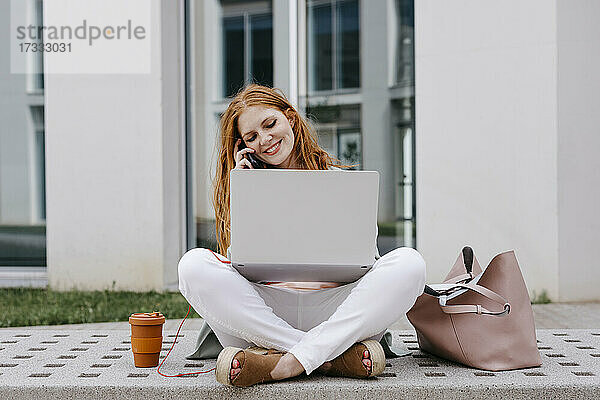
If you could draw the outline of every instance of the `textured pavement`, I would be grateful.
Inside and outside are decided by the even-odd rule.
[[[357,398],[409,398],[413,399],[498,398],[531,399],[537,398],[600,399],[600,303],[586,304],[555,304],[534,306],[538,339],[543,365],[537,368],[492,373],[469,368],[422,353],[418,348],[413,330],[402,328],[404,321],[400,321],[393,326],[393,343],[412,351],[412,355],[389,360],[383,375],[366,380],[321,377],[317,375],[301,376],[292,380],[241,389],[224,387],[215,381],[214,372],[175,378],[159,376],[155,368],[136,368],[133,364],[128,323],[83,324],[66,326],[9,328],[0,329],[0,399],[50,398],[73,399],[89,398],[106,399],[121,398],[146,400],[171,397],[181,399],[220,399],[236,397],[251,398],[322,398],[326,399]],[[186,360],[185,356],[193,350],[196,338],[195,334],[201,320],[186,320],[176,344],[161,370],[165,374],[170,375],[185,372],[207,371],[215,366],[215,360],[198,361]],[[168,351],[181,320],[168,320],[165,326],[162,358]],[[587,329],[574,329],[580,325]]]
[[[125,330],[85,331],[64,331],[11,329],[0,332],[0,399],[40,398],[54,396],[66,399],[85,398],[121,398],[150,400],[172,396],[182,399],[228,398],[237,392],[244,394],[244,398],[260,398],[277,394],[284,398],[302,398],[318,396],[324,398],[346,398],[349,394],[368,397],[383,395],[394,398],[458,398],[462,397],[511,398],[596,398],[600,393],[600,330],[574,330],[570,329],[538,330],[538,344],[543,360],[543,367],[491,373],[461,366],[420,352],[413,331],[393,331],[394,343],[412,350],[412,355],[390,360],[382,376],[366,380],[302,376],[291,381],[260,385],[246,389],[227,388],[217,383],[212,373],[173,378],[160,376],[154,368],[134,368],[129,333]],[[193,348],[196,339],[193,334],[183,334],[160,371],[168,375],[185,372],[205,371],[214,367],[216,360],[190,361],[184,358]],[[174,332],[166,331],[161,357],[167,353],[174,340]]]

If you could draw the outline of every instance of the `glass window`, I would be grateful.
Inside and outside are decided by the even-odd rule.
[[[223,22],[224,38],[224,77],[224,92],[226,96],[230,96],[235,93],[238,89],[244,85],[245,79],[245,73],[244,68],[245,64],[244,55],[244,17],[233,17],[231,18],[224,18]]]
[[[310,43],[311,47],[309,64],[311,68],[311,87],[315,90],[330,90],[333,88],[332,53],[332,14],[330,4],[326,4],[310,8],[311,24],[310,34],[311,38]]]
[[[6,69],[0,70],[0,120],[2,124],[0,131],[0,267],[39,266],[46,266],[46,240],[45,171],[43,58],[41,53],[33,53],[30,60],[32,67],[30,74],[12,74]],[[42,19],[42,0],[30,0],[31,12],[26,18],[31,26],[40,26]],[[0,2],[0,17],[9,26],[10,2]],[[8,39],[8,35],[0,40]]]
[[[251,35],[251,80],[269,86],[273,86],[273,45],[272,22],[272,18],[269,13],[264,15],[255,15],[250,17]]]
[[[39,218],[45,220],[46,218],[46,212],[45,189],[45,134],[44,130],[40,130],[36,132],[36,148],[37,152],[36,157],[37,164],[36,173],[38,180],[37,184],[39,189],[38,199],[38,203],[37,205]]]
[[[338,34],[337,38],[338,42],[337,50],[338,54],[338,61],[337,65],[338,71],[337,77],[338,81],[338,87],[343,88],[355,88],[360,86],[359,53],[359,16],[358,1],[344,1],[337,4],[338,22],[337,30]]]
[[[324,91],[360,87],[359,5],[358,0],[333,0],[325,2],[312,1],[308,3],[308,40],[309,88],[313,91]]]
[[[390,2],[396,18],[387,18],[388,8],[381,5],[388,0],[377,0],[378,5],[372,13],[380,13],[379,18],[374,18],[387,28],[374,24],[368,25],[361,24],[360,5],[359,0],[307,0],[307,38],[306,69],[308,73],[307,97],[303,99],[308,113],[315,121],[320,143],[326,150],[346,164],[358,164],[357,169],[378,169],[385,181],[381,187],[378,218],[379,234],[378,242],[380,253],[384,254],[400,246],[416,246],[415,233],[415,179],[414,156],[415,152],[414,101],[414,0],[394,0]],[[364,76],[361,82],[361,69],[383,61],[393,60],[389,73],[384,76]],[[372,96],[359,98],[360,104],[350,104],[356,101],[355,93],[344,89],[361,87],[367,84],[379,92],[375,102]],[[381,56],[376,59],[361,59],[360,44],[361,32],[367,32],[369,50]],[[369,159],[364,159],[363,148],[370,148]],[[388,48],[385,44],[388,39],[394,44]],[[383,140],[387,146],[380,146]]]
[[[337,106],[312,106],[307,109],[308,114],[315,124],[318,134],[319,143],[328,153],[337,158],[344,164],[349,165],[356,165],[351,169],[362,169],[362,141],[360,125],[360,105],[339,105]]]
[[[245,84],[251,82],[272,86],[273,82],[273,36],[272,13],[263,13],[237,12],[237,15],[223,17],[223,63],[224,73],[223,92],[225,97],[231,97]]]
[[[33,164],[34,174],[34,202],[37,214],[40,220],[46,220],[45,183],[45,139],[44,116],[44,106],[32,106],[30,108],[34,131],[34,160]]]
[[[398,28],[396,32],[395,65],[395,84],[400,85],[414,85],[414,0],[395,0],[396,10],[396,17],[398,21]]]
[[[253,80],[272,86],[274,68],[284,75],[297,72],[307,76],[298,76],[298,82],[306,87],[297,87],[299,109],[311,119],[321,147],[345,164],[356,165],[355,169],[377,169],[382,177],[378,217],[379,235],[378,242],[380,253],[384,254],[400,246],[415,246],[415,178],[414,145],[415,141],[414,102],[413,0],[324,0],[306,0],[306,18],[298,17],[298,31],[305,39],[296,44],[304,52],[298,55],[299,67],[287,72],[288,60],[273,59],[274,35],[288,35],[291,13],[270,13],[272,1],[220,0],[222,9],[217,13],[211,2],[196,2],[201,10],[197,15],[206,21],[206,12],[212,13],[211,26],[218,30],[223,22],[223,31],[235,36],[225,36],[231,68],[224,75],[231,83],[225,93],[231,94],[244,83]],[[219,116],[227,106],[219,92],[209,97],[217,100],[210,104],[201,99],[189,108],[192,119],[200,122],[190,128],[196,144],[192,150],[197,153],[194,163],[195,181],[190,183],[194,203],[190,212],[190,232],[198,233],[192,240],[195,246],[216,248],[214,212],[211,205],[212,189],[210,182],[214,174],[214,149]],[[205,65],[211,65],[215,55],[212,38],[205,38],[195,49],[204,53],[194,59]],[[375,64],[380,71],[381,63],[385,63],[387,72],[381,76],[361,76],[361,72]],[[197,74],[198,87],[212,87],[202,70],[190,68],[190,74]],[[372,24],[367,24],[360,11],[374,2]],[[361,38],[368,41],[368,50],[378,56],[367,59],[361,49]],[[361,86],[371,88],[368,96],[361,95]],[[201,31],[192,40],[202,36]],[[390,19],[388,12],[395,13]]]
[[[396,191],[395,196],[396,202],[395,206],[398,231],[396,233],[401,239],[404,246],[414,247],[415,210],[414,165],[414,130],[411,125],[399,124],[396,128],[396,133],[394,138],[395,162],[395,175]]]
[[[32,65],[31,73],[28,76],[28,88],[30,92],[40,92],[44,87],[43,60],[43,52],[33,52],[28,56],[30,57],[29,61]],[[35,8],[34,12],[35,24],[37,26],[43,26],[43,0],[35,0],[34,6]],[[39,40],[42,41],[43,38]]]
[[[360,169],[362,156],[361,145],[361,135],[359,131],[349,130],[340,130],[338,133],[338,155],[340,160],[347,165],[357,165],[351,169]]]

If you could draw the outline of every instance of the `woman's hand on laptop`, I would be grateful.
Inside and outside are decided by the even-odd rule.
[[[236,164],[234,169],[253,169],[253,168],[250,162],[243,154],[249,153],[253,153],[254,151],[253,149],[246,147],[240,150],[238,150],[241,139],[237,139],[234,149]]]

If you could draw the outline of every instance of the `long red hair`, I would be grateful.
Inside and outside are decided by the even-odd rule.
[[[235,141],[241,136],[238,129],[238,118],[247,107],[258,105],[267,106],[278,110],[288,117],[294,134],[294,143],[292,151],[296,163],[301,169],[324,170],[332,166],[344,168],[348,167],[332,157],[318,145],[315,132],[303,117],[296,110],[279,89],[253,84],[249,84],[237,93],[220,119],[220,139],[218,145],[218,155],[214,185],[213,202],[215,213],[218,250],[220,254],[225,255],[230,243],[230,202],[229,171],[235,167],[234,150]]]

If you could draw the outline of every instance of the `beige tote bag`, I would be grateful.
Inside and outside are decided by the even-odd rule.
[[[428,285],[413,307],[406,315],[416,330],[420,348],[424,351],[453,361],[484,370],[498,371],[540,366],[541,358],[538,350],[532,309],[527,289],[513,250],[495,256],[483,273],[470,247],[465,246],[443,284]]]

